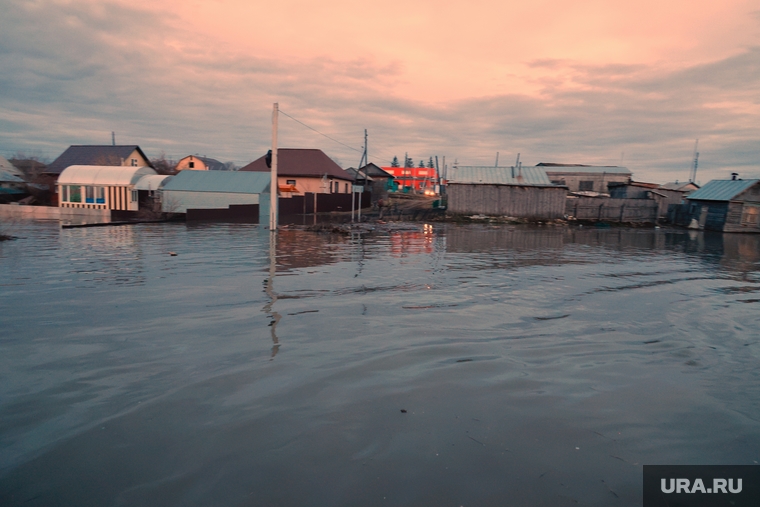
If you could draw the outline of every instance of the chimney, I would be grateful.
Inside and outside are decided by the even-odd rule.
[[[731,173],[731,179],[735,181],[736,179],[737,181],[738,174],[739,173]]]

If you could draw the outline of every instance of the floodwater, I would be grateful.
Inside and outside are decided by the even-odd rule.
[[[246,224],[154,224],[61,230],[56,223],[26,222],[12,226],[18,240],[0,243],[0,506],[485,506],[640,505],[643,464],[757,464],[760,459],[760,244],[759,237],[669,230],[415,225],[415,229],[352,237],[282,229],[272,249],[268,231]]]

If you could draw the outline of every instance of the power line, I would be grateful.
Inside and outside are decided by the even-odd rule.
[[[327,138],[334,142],[343,146],[359,153],[363,153],[363,150],[360,150],[353,147],[335,139],[329,135],[325,134],[301,121],[286,113],[280,109],[279,112],[284,115],[305,127]],[[370,158],[374,158],[376,160],[383,160],[381,161],[392,163],[392,161],[375,156],[370,156]]]
[[[339,144],[352,150],[357,152],[362,153],[362,151],[335,139],[319,131],[286,113],[280,109],[279,112],[284,115],[288,117],[307,128]]]

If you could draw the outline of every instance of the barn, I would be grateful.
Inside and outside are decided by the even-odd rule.
[[[505,216],[541,220],[564,218],[566,195],[568,190],[566,186],[553,185],[541,167],[505,167],[459,166],[450,171],[447,191],[449,212],[456,214],[481,214],[495,216]]]

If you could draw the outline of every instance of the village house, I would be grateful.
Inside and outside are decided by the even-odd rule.
[[[688,221],[702,229],[729,232],[760,232],[760,179],[740,180],[735,173],[732,180],[712,180],[698,190],[694,191],[686,197],[688,209]]]
[[[208,170],[215,171],[226,171],[227,167],[225,164],[215,159],[196,155],[189,155],[179,160],[175,168],[177,172],[184,170],[200,170],[204,171]]]
[[[632,173],[627,168],[614,166],[592,166],[580,164],[540,163],[536,167],[542,167],[553,184],[566,186],[569,192],[592,192],[605,194],[609,192],[608,185],[612,183],[627,183],[631,181]]]
[[[354,184],[362,187],[371,193],[372,203],[376,203],[380,200],[387,200],[389,191],[395,190],[394,177],[377,165],[371,163],[364,166],[358,170],[352,167],[345,170],[354,178]]]
[[[437,172],[435,168],[419,167],[382,167],[381,169],[392,176],[402,192],[414,192],[423,193],[426,191],[432,192],[435,190],[438,178]]]
[[[447,189],[448,199],[448,210],[455,214],[480,214],[496,216],[506,216],[542,220],[564,218],[567,187],[552,184],[542,167],[503,167],[459,166],[452,169],[449,176]]]
[[[153,167],[149,160],[138,145],[111,146],[107,145],[72,145],[63,152],[58,158],[45,168],[44,173],[57,177],[68,167],[74,165],[107,166]]]
[[[280,148],[278,152],[278,183],[280,196],[285,198],[295,195],[302,195],[307,193],[324,194],[348,194],[352,193],[353,178],[321,150],[317,149],[298,149]],[[242,168],[237,172],[263,172],[270,173],[271,169],[267,166],[266,155],[255,160]]]

